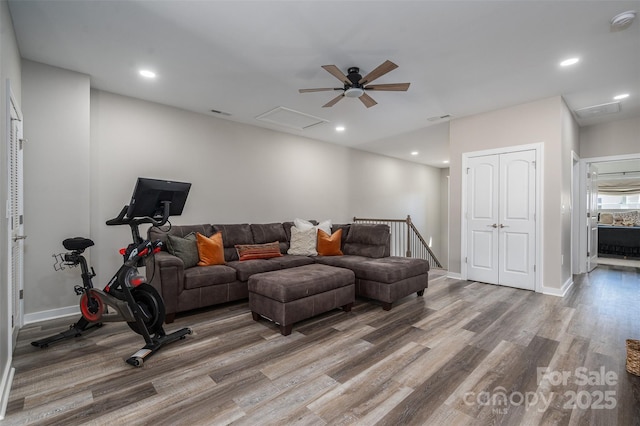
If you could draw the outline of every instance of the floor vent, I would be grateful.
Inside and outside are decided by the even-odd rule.
[[[329,120],[324,119],[283,107],[278,107],[256,117],[256,119],[262,121],[282,126],[299,130],[303,130],[319,124],[328,122]]]

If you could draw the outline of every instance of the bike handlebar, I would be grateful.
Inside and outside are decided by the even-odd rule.
[[[162,201],[163,207],[163,213],[162,217],[157,218],[148,216],[133,218],[125,218],[129,206],[125,205],[117,217],[106,221],[106,225],[110,226],[117,225],[137,225],[145,223],[149,223],[155,226],[162,226],[168,221],[171,201]]]

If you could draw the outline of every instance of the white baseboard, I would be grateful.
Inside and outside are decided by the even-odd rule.
[[[572,276],[561,286],[563,287],[559,288],[545,287],[543,284],[542,293],[546,295],[551,295],[560,297],[564,297],[569,290],[574,284]]]
[[[4,419],[9,398],[9,393],[11,389],[13,379],[15,371],[15,369],[10,367],[11,363],[11,359],[10,357],[5,366],[4,373],[2,379],[0,382],[0,420]]]
[[[44,321],[65,317],[75,315],[80,315],[79,305],[74,305],[70,306],[56,309],[37,312],[35,313],[25,314],[23,319],[24,321],[24,325]]]
[[[461,280],[461,273],[457,273],[451,272],[449,271],[447,275],[448,278],[456,279]]]

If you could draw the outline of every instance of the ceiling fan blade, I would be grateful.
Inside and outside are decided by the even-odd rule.
[[[343,98],[344,98],[344,94],[341,94],[339,95],[324,105],[323,104],[323,108],[326,107],[330,107],[334,105]]]
[[[359,80],[359,84],[363,84],[370,83],[374,80],[391,71],[399,67],[391,61],[387,60],[368,74]]]
[[[359,97],[359,98],[366,107],[369,108],[377,104],[377,103],[375,100],[365,93],[364,94]]]
[[[342,82],[346,84],[350,85],[352,84],[350,80],[344,75],[337,66],[333,65],[323,65],[322,68],[323,68],[331,74]]]
[[[365,86],[365,90],[388,91],[407,91],[409,87],[410,83],[394,83],[392,84],[385,84],[371,85]]]
[[[324,91],[345,90],[342,88],[310,88],[308,89],[299,89],[299,93],[315,92]]]

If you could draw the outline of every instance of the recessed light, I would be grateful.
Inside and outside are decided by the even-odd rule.
[[[341,132],[345,131],[345,127],[343,126],[337,126],[335,129],[336,131]]]
[[[411,154],[412,156],[416,156],[420,153],[417,151],[412,151]]]
[[[449,160],[444,160],[443,163],[445,164],[449,164]]]
[[[140,70],[139,73],[142,77],[149,78],[155,78],[156,76],[155,72],[148,70]]]
[[[580,59],[576,57],[572,58],[570,58],[562,61],[560,64],[560,66],[564,67],[568,66],[573,65],[579,62]]]
[[[623,93],[625,94],[621,94],[616,96],[615,95],[613,99],[616,100],[621,100],[629,97],[630,95],[627,93]]]

